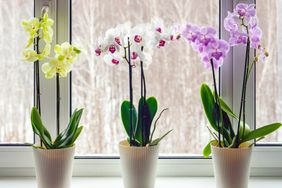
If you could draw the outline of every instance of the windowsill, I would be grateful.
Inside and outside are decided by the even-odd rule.
[[[156,184],[156,188],[160,188],[183,187],[192,187],[205,188],[203,187],[215,188],[215,182],[214,178],[210,177],[168,177],[170,178],[164,177],[160,177],[162,178],[157,178]],[[113,188],[111,187],[119,188],[123,188],[122,183],[122,179],[113,177],[106,178],[100,177],[75,177],[72,181],[72,188],[90,188],[94,187]],[[0,177],[0,187],[19,188],[17,187],[26,188],[36,188],[36,183],[35,178],[21,178],[23,177],[15,178],[10,178]],[[271,188],[282,188],[282,177],[272,178],[252,177],[249,184],[249,188],[263,188],[271,186]]]

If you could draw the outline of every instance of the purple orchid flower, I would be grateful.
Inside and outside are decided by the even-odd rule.
[[[227,54],[229,50],[229,45],[226,41],[217,39],[217,33],[215,29],[211,27],[199,27],[188,24],[187,24],[182,33],[183,37],[187,40],[189,44],[191,44],[194,50],[198,52],[202,59],[203,64],[206,68],[210,68],[211,66],[211,60],[212,60],[214,64],[214,68],[217,69],[223,64],[223,61]]]
[[[235,8],[235,12],[241,17],[243,18],[247,18],[254,17],[256,15],[256,11],[255,6],[254,4],[250,4],[240,3],[238,4],[237,4]]]
[[[237,4],[233,12],[231,14],[229,11],[227,16],[224,20],[224,26],[227,31],[229,31],[230,35],[229,44],[232,46],[242,45],[240,44],[246,45],[249,37],[250,43],[250,47],[256,49],[257,49],[260,44],[261,40],[262,33],[261,30],[258,25],[258,19],[256,15],[256,11],[255,6],[254,4],[250,4],[240,3],[238,4]]]

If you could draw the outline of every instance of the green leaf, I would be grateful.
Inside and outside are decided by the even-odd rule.
[[[232,117],[238,120],[239,118],[237,116],[225,102],[221,97],[219,97],[221,108],[222,110]]]
[[[154,140],[150,143],[148,144],[151,146],[158,145],[161,140],[166,137],[169,133],[173,131],[173,129],[170,130],[162,136],[161,137]]]
[[[129,138],[130,136],[130,102],[125,100],[125,102],[124,100],[121,106],[121,116],[124,127],[126,132]],[[133,129],[132,131],[136,130],[137,119],[137,115],[136,110],[134,104],[133,106]]]
[[[146,101],[144,97],[141,97],[139,101],[138,108],[138,120],[137,127],[135,132],[135,136],[136,140],[142,144],[144,146],[148,144],[150,140],[150,136],[152,123],[158,108],[157,101],[155,97],[149,97]]]
[[[201,98],[204,110],[207,118],[211,126],[217,131],[217,127],[216,122],[213,116],[213,112],[215,104],[214,96],[213,95],[211,90],[207,84],[203,83],[200,90]]]
[[[266,137],[264,136],[268,135],[273,132],[280,128],[282,125],[281,123],[272,123],[274,124],[270,124],[257,129],[252,131],[245,135],[241,142],[241,143],[244,142],[258,138],[262,137]]]
[[[75,142],[78,137],[83,129],[83,126],[79,126],[81,127],[78,127],[76,131],[74,136],[73,137],[71,141],[71,145]]]
[[[204,147],[203,152],[202,152],[204,157],[207,158],[210,156],[211,152],[211,144],[217,144],[218,143],[217,140],[212,140]]]
[[[148,104],[150,115],[150,122],[152,122],[158,109],[158,106],[157,101],[155,97],[149,97],[146,101],[147,105]]]
[[[47,129],[45,128],[43,124],[39,113],[36,107],[34,107],[32,108],[31,117],[31,122],[34,133],[38,135],[47,149],[49,149],[53,148],[51,136]]]
[[[146,145],[146,140],[147,134],[145,133],[149,131],[147,130],[150,125],[150,113],[149,108],[147,102],[144,97],[142,97],[139,99],[138,108],[138,119],[137,126],[135,130],[135,139],[142,145]]]
[[[84,109],[79,109],[81,110],[75,110],[71,118],[67,128],[57,137],[54,143],[54,146],[57,148],[65,148],[70,146],[74,143],[72,143],[73,138],[75,135],[78,128],[79,123],[82,116],[83,110]]]

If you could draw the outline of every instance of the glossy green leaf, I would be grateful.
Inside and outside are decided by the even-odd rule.
[[[211,90],[210,89],[208,85],[204,83],[204,84],[201,85],[200,93],[201,95],[202,104],[207,118],[210,124],[213,128],[213,129],[217,130],[217,127],[216,122],[213,116],[213,114],[215,103],[214,97]]]
[[[148,104],[150,115],[150,122],[152,122],[158,109],[158,106],[157,101],[155,97],[149,97],[146,101],[147,105]]]
[[[207,158],[210,156],[211,152],[211,144],[213,144],[217,145],[217,140],[212,140],[204,147],[203,152],[202,152],[204,157]]]
[[[31,122],[34,133],[38,135],[47,149],[49,149],[53,148],[52,143],[52,139],[50,134],[46,128],[45,128],[43,124],[39,113],[36,107],[34,107],[32,108],[31,117]]]
[[[125,100],[125,102],[124,100],[121,106],[121,116],[124,127],[129,138],[130,136],[130,102]],[[133,129],[132,131],[136,130],[137,120],[137,115],[136,110],[134,104],[133,106]]]
[[[266,136],[280,128],[282,125],[281,123],[272,123],[274,124],[270,124],[259,128],[255,130],[249,132],[249,133],[245,135],[241,142],[244,142]]]
[[[62,136],[61,141],[58,145],[55,146],[58,148],[65,148],[70,146],[74,143],[71,142],[76,133],[77,130],[80,122],[81,116],[82,118],[83,109],[81,109],[77,111],[72,115],[74,116],[73,121],[71,121],[66,129],[65,134]]]
[[[150,135],[150,113],[149,108],[147,102],[144,97],[142,97],[139,99],[138,108],[138,119],[137,126],[135,132],[135,138],[142,146],[146,145],[148,136],[149,133]]]
[[[82,131],[83,130],[83,126],[79,126],[81,127],[78,127],[72,139],[70,144],[72,145],[76,140]]]
[[[224,100],[220,97],[219,97],[221,108],[222,110],[232,117],[236,119],[239,119],[237,116],[231,109]]]

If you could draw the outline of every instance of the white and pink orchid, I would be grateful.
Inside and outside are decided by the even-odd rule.
[[[129,58],[132,66],[138,65],[141,61],[148,66],[152,62],[153,50],[155,48],[162,48],[171,41],[173,41],[179,38],[177,27],[173,26],[173,27],[166,28],[162,20],[155,18],[149,23],[139,24],[133,27],[131,25],[129,22],[124,23],[117,26],[106,31],[104,38],[99,38],[97,47],[95,50],[95,54],[98,56],[103,56],[104,63],[111,65],[116,65],[124,62],[128,62]],[[128,43],[130,46],[130,54],[128,54]]]

